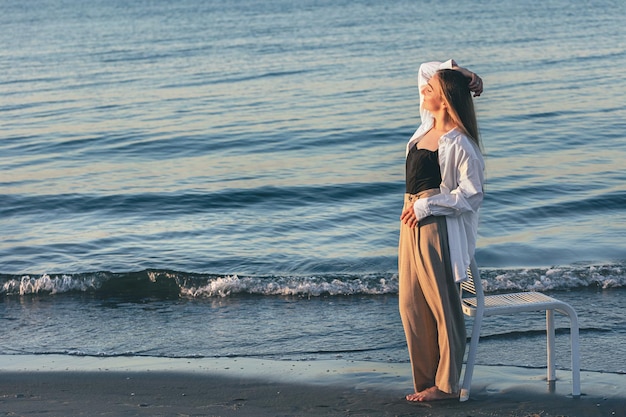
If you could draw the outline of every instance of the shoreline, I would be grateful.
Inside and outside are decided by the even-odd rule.
[[[127,356],[121,357],[85,357],[62,355],[0,355],[0,410],[8,415],[33,416],[40,415],[61,416],[98,415],[121,416],[162,416],[183,415],[206,416],[395,416],[411,415],[460,417],[505,415],[510,416],[569,416],[626,416],[626,375],[582,371],[581,375],[583,395],[578,400],[571,397],[571,372],[557,371],[558,381],[552,390],[545,380],[545,370],[498,366],[476,366],[470,400],[464,403],[452,400],[426,404],[409,403],[402,398],[412,390],[409,364],[351,361],[345,360],[305,361],[286,361],[251,358],[160,358]]]

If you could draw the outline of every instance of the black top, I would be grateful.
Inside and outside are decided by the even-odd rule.
[[[416,144],[410,150],[406,160],[406,193],[415,194],[430,189],[439,188],[442,180],[438,159],[438,151],[431,151],[427,149],[418,149]]]

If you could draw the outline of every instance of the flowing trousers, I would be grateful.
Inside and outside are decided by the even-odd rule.
[[[398,258],[399,268],[399,309],[407,341],[412,370],[415,393],[434,386],[445,393],[457,393],[466,343],[466,334],[464,318],[460,303],[458,285],[454,282],[449,253],[446,220],[444,216],[430,216],[421,220],[416,228],[411,228],[401,223]],[[405,194],[404,209],[412,206],[416,199],[436,194],[440,191],[436,189],[425,191],[417,195]]]

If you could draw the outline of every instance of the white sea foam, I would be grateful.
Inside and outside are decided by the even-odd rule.
[[[269,296],[291,296],[314,297],[325,295],[336,296],[396,294],[398,290],[397,274],[361,274],[302,276],[281,275],[263,276],[242,276],[235,274],[216,275],[156,270],[142,272],[70,274],[32,276],[26,275],[0,278],[0,294],[13,295],[40,294],[55,294],[71,292],[105,292],[112,296],[122,293],[139,297],[154,295],[157,290],[174,297],[177,291],[180,296],[194,298],[225,297],[243,294]],[[481,269],[481,276],[486,292],[509,291],[550,291],[594,287],[602,289],[626,287],[626,268],[621,264],[609,265],[594,265],[523,269]]]
[[[497,270],[482,270],[482,275],[485,291],[504,291],[508,290],[525,291],[542,291],[559,290],[588,287],[613,288],[626,286],[626,271],[622,265],[592,265],[588,266],[560,267],[525,269]]]
[[[356,278],[347,280],[335,278],[330,280],[316,277],[282,277],[270,278],[240,277],[233,275],[215,279],[200,287],[181,288],[181,295],[195,297],[211,297],[218,296],[223,297],[233,294],[243,293],[261,295],[302,296],[319,296],[323,294],[334,295],[349,295],[362,294],[373,295],[397,292],[397,281],[382,278],[376,281]]]
[[[79,278],[69,275],[61,275],[52,277],[46,273],[39,277],[32,277],[28,275],[23,276],[19,279],[14,279],[8,280],[2,284],[0,293],[25,295],[30,294],[46,293],[53,294],[75,291],[85,292],[96,289],[99,287],[96,277],[83,277]]]

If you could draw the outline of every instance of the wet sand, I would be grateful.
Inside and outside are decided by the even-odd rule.
[[[546,383],[543,369],[528,369],[508,367],[476,367],[470,400],[464,403],[452,400],[426,404],[407,403],[402,397],[410,391],[409,365],[343,361],[271,361],[256,359],[169,359],[126,357],[106,358],[17,355],[0,357],[0,415],[13,416],[333,416],[528,416],[532,417],[569,416],[626,416],[626,375],[581,372],[583,396],[577,399],[571,398],[571,380],[566,370],[556,373],[560,379],[552,389]]]

